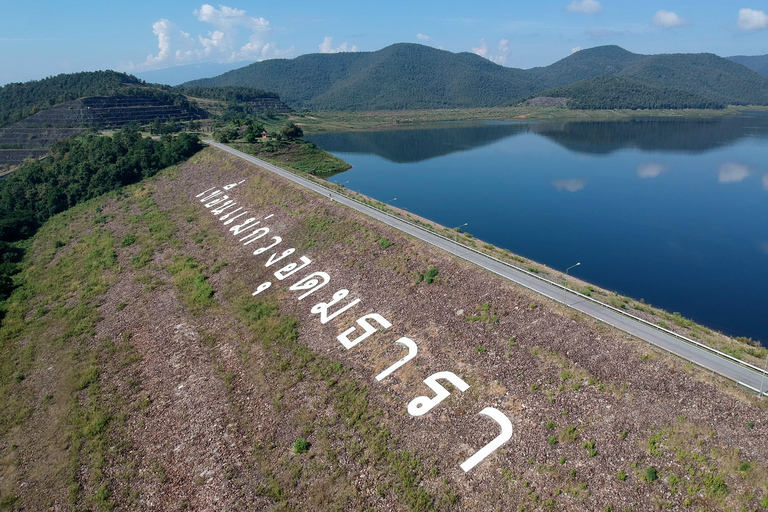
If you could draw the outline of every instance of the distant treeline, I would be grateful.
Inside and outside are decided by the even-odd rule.
[[[160,170],[185,160],[202,148],[198,136],[182,133],[175,137],[165,136],[159,141],[141,137],[135,126],[126,126],[111,137],[91,135],[84,135],[68,139],[54,146],[49,156],[43,160],[25,163],[6,178],[0,181],[0,270],[0,300],[6,298],[12,287],[12,278],[23,251],[10,243],[33,236],[40,224],[52,216],[89,199],[156,174]]]
[[[581,81],[571,85],[550,90],[542,94],[551,97],[568,97],[567,106],[574,109],[684,109],[688,108],[709,109],[723,109],[726,105],[709,97],[687,91],[645,83],[638,80],[616,76],[604,76]]]

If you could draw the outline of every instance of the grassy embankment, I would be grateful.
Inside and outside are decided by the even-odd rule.
[[[210,217],[198,218],[199,206],[183,202],[170,211],[161,211],[153,198],[155,178],[91,200],[49,219],[34,237],[17,279],[19,286],[5,304],[7,314],[0,329],[0,510],[61,508],[110,510],[116,507],[142,507],[162,488],[164,506],[184,510],[197,504],[195,495],[178,497],[178,478],[165,475],[173,470],[152,446],[142,446],[145,426],[164,411],[153,403],[166,400],[163,391],[149,386],[151,351],[136,348],[134,334],[143,329],[144,308],[159,309],[168,291],[177,290],[178,302],[163,313],[184,311],[202,325],[216,322],[220,340],[204,330],[191,341],[209,360],[187,370],[205,374],[207,364],[228,402],[225,419],[242,427],[251,450],[246,460],[227,461],[231,468],[226,478],[230,486],[244,485],[275,508],[283,511],[301,488],[301,500],[318,510],[343,509],[354,499],[354,475],[345,473],[342,462],[353,453],[357,462],[376,466],[378,493],[391,495],[414,511],[450,505],[456,498],[452,491],[432,475],[415,454],[399,448],[396,439],[376,421],[382,413],[367,401],[365,387],[344,372],[342,366],[298,343],[298,324],[292,316],[278,314],[276,299],[250,300],[241,283],[230,282],[223,299],[216,300],[208,280],[227,265],[217,254],[207,253],[211,259],[189,256],[195,247],[225,248],[228,241],[215,232]],[[311,434],[315,445],[309,458],[290,455],[289,447],[275,443],[274,433],[257,427],[240,395],[249,387],[258,401],[273,399],[270,416],[279,415],[286,424],[299,426],[294,451],[301,454],[308,446],[302,441]],[[238,349],[240,362],[232,368],[222,364],[219,349],[227,318],[236,318],[250,336]],[[264,483],[255,485],[233,469],[243,464]],[[289,409],[284,404],[303,400],[304,393],[316,398],[315,404]],[[419,486],[428,477],[441,492],[433,495]],[[179,169],[173,166],[159,175],[162,180],[175,180]],[[197,476],[191,486],[206,494],[204,480]],[[120,291],[138,285],[138,296],[126,296]],[[98,334],[116,330],[118,324],[125,330],[112,337]],[[197,155],[191,162],[204,163],[211,155]]]
[[[286,167],[301,173],[313,173],[317,175],[330,175],[350,169],[351,165],[339,158],[321,149],[312,143],[298,139],[290,141],[259,140],[254,143],[239,142],[232,144],[233,147],[278,166]]]
[[[0,333],[0,412],[1,508],[37,509],[68,506],[78,509],[140,508],[159,495],[165,508],[203,509],[212,487],[188,468],[168,465],[175,448],[145,437],[176,435],[172,430],[154,432],[157,419],[169,414],[166,393],[179,393],[174,375],[160,388],[152,387],[147,369],[158,363],[140,335],[149,323],[143,316],[157,311],[156,321],[173,322],[180,318],[198,327],[199,335],[185,340],[197,363],[185,370],[206,378],[205,400],[224,397],[228,405],[220,420],[241,430],[226,443],[242,441],[247,454],[237,460],[228,460],[227,486],[251,489],[274,510],[301,508],[323,510],[356,508],[361,489],[390,500],[380,506],[414,510],[485,507],[484,495],[533,508],[564,501],[574,508],[609,486],[592,476],[593,469],[620,463],[609,481],[645,503],[681,503],[707,507],[768,505],[765,470],[707,425],[682,418],[651,431],[618,430],[594,437],[604,423],[593,418],[582,424],[578,404],[591,400],[610,401],[616,408],[639,399],[635,385],[595,377],[566,353],[542,346],[528,350],[526,335],[507,341],[509,318],[488,303],[478,304],[476,316],[456,317],[469,338],[478,329],[486,341],[461,356],[479,367],[495,357],[491,338],[500,338],[507,347],[506,366],[525,358],[520,370],[536,369],[514,388],[514,393],[547,413],[536,418],[521,415],[521,431],[536,422],[536,435],[522,437],[484,478],[481,492],[455,490],[469,480],[456,478],[403,447],[381,422],[396,419],[403,403],[401,395],[367,388],[345,364],[310,349],[296,317],[281,313],[280,295],[252,300],[242,279],[248,274],[222,260],[233,240],[223,238],[221,226],[196,205],[184,200],[158,205],[178,195],[181,172],[173,167],[156,178],[95,199],[50,219],[34,239]],[[323,205],[311,204],[296,188],[256,176],[252,189],[254,206],[278,208],[297,224],[291,237],[301,246],[331,249],[346,246],[371,268],[381,268],[387,279],[415,275],[430,255],[398,238],[394,244]],[[221,170],[232,164],[208,150],[192,158],[190,165],[201,166],[206,176],[229,178]],[[447,292],[449,270],[443,265],[435,283],[416,285]],[[761,428],[759,417],[739,417],[743,431]],[[265,418],[277,418],[289,437],[265,427]],[[612,445],[623,446],[626,462],[607,456]],[[373,473],[363,484],[357,479],[362,470]],[[534,315],[548,306],[543,304],[524,313]],[[186,482],[189,496],[176,491]],[[656,365],[655,355],[642,363]],[[707,451],[714,442],[725,447]],[[125,294],[134,285],[139,293]],[[227,359],[225,347],[236,355]],[[467,406],[457,398],[455,407]]]

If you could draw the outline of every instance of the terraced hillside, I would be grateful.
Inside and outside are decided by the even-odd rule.
[[[198,114],[180,106],[166,103],[152,96],[134,95],[118,95],[107,97],[90,97],[67,102],[39,112],[8,127],[0,129],[0,165],[12,166],[21,164],[25,158],[38,158],[44,156],[52,144],[90,128],[104,129],[117,128],[130,123],[149,124],[156,120],[163,122],[174,121],[186,121],[199,118]]]

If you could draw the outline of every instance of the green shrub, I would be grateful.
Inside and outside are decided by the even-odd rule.
[[[309,442],[302,438],[299,438],[294,442],[293,447],[293,451],[298,454],[304,453],[308,451],[311,445]]]
[[[651,467],[646,468],[645,474],[644,478],[646,482],[652,482],[658,479],[658,474],[656,468],[651,466]]]
[[[723,498],[729,494],[728,488],[723,479],[722,475],[714,473],[711,473],[704,478],[704,482],[706,493],[711,496],[719,498]]]
[[[136,236],[133,234],[129,234],[122,240],[121,245],[121,247],[126,247],[132,245],[136,240]]]
[[[431,267],[427,272],[425,275],[425,282],[429,284],[433,282],[435,278],[439,273],[438,269],[434,268],[436,267]]]
[[[620,470],[617,475],[617,478],[621,481],[626,481],[627,477],[627,475],[624,471]]]

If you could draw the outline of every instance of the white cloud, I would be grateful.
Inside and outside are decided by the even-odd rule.
[[[571,54],[575,53],[583,49],[582,48],[581,46],[578,46],[571,49]]]
[[[350,48],[347,42],[342,43],[342,44],[335,48],[332,45],[333,37],[325,37],[322,43],[319,45],[320,53],[324,53],[327,54],[331,53],[352,52],[356,52],[358,49],[356,45],[354,45]]]
[[[484,58],[488,58],[489,50],[488,46],[485,40],[481,40],[481,43],[479,47],[473,47],[472,50],[473,53]]]
[[[246,11],[222,5],[218,9],[208,4],[203,4],[200,8],[193,11],[194,16],[200,21],[211,25],[213,29],[204,36],[200,34],[196,39],[168,19],[161,19],[153,24],[153,33],[158,39],[158,53],[147,56],[144,62],[137,64],[132,62],[122,63],[120,67],[126,70],[141,70],[154,69],[197,62],[237,62],[245,60],[262,60],[270,58],[289,56],[294,49],[280,50],[274,42],[265,42],[270,30],[270,23],[264,18],[247,16]],[[247,42],[242,41],[240,35],[241,27],[250,32]]]
[[[660,164],[654,163],[649,162],[649,163],[639,165],[637,168],[637,173],[640,178],[653,178],[659,176],[663,172],[667,171],[666,167]]]
[[[418,33],[417,36],[418,39],[424,41],[428,41],[430,40],[430,36],[424,34]]]
[[[744,30],[754,30],[765,29],[768,25],[768,15],[762,11],[745,8],[739,10],[737,24],[739,29]]]
[[[748,166],[736,163],[726,163],[721,165],[719,171],[719,183],[725,183],[740,182],[752,174]]]
[[[653,24],[660,27],[667,28],[677,27],[689,24],[688,20],[679,17],[676,13],[659,9],[653,16]]]
[[[602,12],[602,7],[599,1],[595,0],[572,0],[571,4],[565,7],[570,12],[581,13],[596,14]]]
[[[492,53],[487,42],[483,39],[482,39],[479,46],[472,48],[472,52],[495,63],[502,65],[507,61],[510,49],[508,39],[503,39],[498,42],[496,53]]]
[[[579,178],[578,179],[560,180],[555,180],[550,183],[559,191],[576,192],[582,190],[586,184],[586,180]]]

